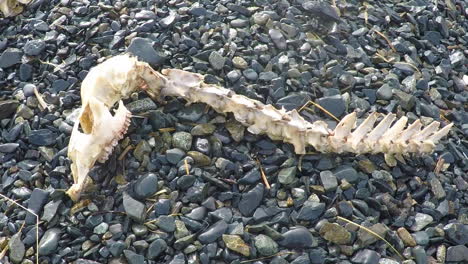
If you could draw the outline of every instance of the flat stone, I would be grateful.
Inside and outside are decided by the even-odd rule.
[[[358,238],[357,243],[362,247],[366,247],[380,240],[375,236],[369,232],[361,228],[358,232],[357,236]],[[388,229],[384,224],[378,223],[367,228],[382,237],[385,237]]]
[[[211,158],[208,156],[200,152],[196,151],[190,151],[186,154],[192,158],[193,158],[195,165],[203,167],[204,166],[209,166],[211,163]]]
[[[128,262],[128,264],[143,264],[145,263],[145,259],[143,255],[140,255],[130,250],[123,250],[124,255]]]
[[[224,234],[228,227],[227,223],[223,220],[220,220],[210,227],[204,232],[202,233],[198,236],[198,240],[203,244],[208,244],[214,242]]]
[[[246,173],[243,177],[238,180],[238,183],[241,184],[254,184],[258,182],[261,178],[261,176],[260,171],[256,168],[254,168]]]
[[[244,138],[245,126],[243,126],[240,122],[230,119],[232,120],[227,121],[225,125],[227,130],[228,130],[234,140],[234,141],[239,142]]]
[[[411,249],[412,255],[416,264],[422,264],[427,263],[427,257],[428,257],[426,252],[424,248],[425,247],[417,246]]]
[[[244,58],[237,56],[232,59],[233,66],[239,69],[243,70],[247,68],[248,66],[248,64]]]
[[[21,60],[23,53],[20,49],[14,48],[7,48],[2,54],[0,57],[0,68],[7,68],[17,64],[21,63]]]
[[[174,232],[175,230],[175,220],[173,216],[170,216],[162,215],[157,218],[156,225],[162,230],[166,232]]]
[[[326,223],[320,228],[319,232],[322,237],[326,240],[333,243],[340,245],[345,245],[351,242],[351,235],[349,231],[348,231],[343,227],[335,223]]]
[[[298,109],[304,105],[309,101],[311,100],[310,96],[304,94],[298,93],[291,93],[286,96],[279,99],[276,103],[277,107],[279,108],[284,107],[287,111],[291,111],[293,109]]]
[[[385,100],[390,100],[393,96],[393,88],[388,84],[384,84],[378,89],[377,90],[376,95],[378,99]]]
[[[344,114],[346,107],[345,108],[345,103],[341,95],[332,95],[334,96],[329,96],[318,98],[317,103],[328,111],[336,117],[338,118],[342,116]]]
[[[153,48],[152,40],[143,38],[137,37],[133,38],[128,48],[127,47],[127,52],[129,52],[136,56],[141,60],[150,64],[153,66],[159,66],[163,65],[166,59],[164,53],[158,51]]]
[[[46,46],[45,42],[43,40],[39,40],[38,39],[34,40],[30,40],[27,42],[26,43],[23,48],[24,53],[31,56],[36,56],[40,54],[45,50]]]
[[[223,234],[222,237],[223,240],[226,245],[227,248],[244,256],[249,257],[250,255],[250,247],[244,242],[240,236],[236,235],[231,235]]]
[[[297,226],[282,234],[283,239],[279,241],[279,244],[285,247],[290,249],[301,248],[309,248],[313,247],[315,243],[312,235],[308,229],[304,227],[300,226]]]
[[[14,100],[3,100],[5,101],[0,101],[0,120],[12,117],[12,116],[16,111],[16,110],[20,104],[18,101]]]
[[[182,108],[182,109],[177,112],[176,116],[183,121],[192,122],[196,122],[203,115],[205,107],[207,107],[203,104],[191,104],[190,106]]]
[[[133,113],[137,113],[146,112],[157,109],[157,106],[155,102],[149,98],[144,98],[144,99],[133,101],[127,104],[126,106],[129,111]]]
[[[264,185],[260,183],[260,184],[256,185],[254,188],[247,192],[242,194],[242,197],[239,203],[238,207],[240,212],[245,216],[251,216],[255,210],[261,203],[263,199],[264,189]]]
[[[135,221],[140,223],[144,221],[144,220],[146,209],[144,204],[130,196],[128,193],[124,192],[123,195],[123,203],[124,209],[126,213],[129,217]]]
[[[262,256],[270,256],[276,254],[278,251],[278,244],[272,239],[268,236],[261,234],[260,234],[254,237],[254,243],[258,253]]]
[[[6,143],[4,144],[0,144],[0,152],[3,153],[12,153],[16,151],[19,146],[19,144],[17,143]]]
[[[51,228],[46,231],[40,240],[38,249],[39,255],[44,256],[49,255],[55,252],[57,248],[61,233],[60,229],[58,228]]]

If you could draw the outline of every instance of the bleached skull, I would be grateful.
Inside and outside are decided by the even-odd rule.
[[[123,137],[127,131],[130,121],[131,114],[125,107],[122,101],[119,101],[119,107],[113,116],[104,104],[91,96],[82,110],[79,122],[75,122],[69,144],[68,153],[69,158],[73,161],[71,168],[74,180],[73,186],[68,190],[67,194],[76,202],[79,198],[82,190],[88,178],[87,175],[91,168],[95,165],[96,161],[103,163],[108,159],[113,149]],[[83,132],[78,131],[80,126]]]
[[[32,0],[0,0],[0,11],[3,13],[4,17],[10,17],[15,16],[19,14],[23,11],[23,7],[19,4],[27,4]]]

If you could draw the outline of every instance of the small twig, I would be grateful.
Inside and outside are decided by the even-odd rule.
[[[33,90],[36,97],[39,103],[42,108],[41,110],[43,110],[48,109],[48,105],[47,104],[42,97],[42,96],[38,91],[36,87],[35,86]]]
[[[294,252],[289,251],[287,252],[280,252],[269,256],[263,257],[258,258],[249,260],[242,261],[239,263],[247,263],[252,262],[259,261],[275,257],[280,256],[294,254]]]
[[[361,228],[367,232],[373,235],[379,239],[383,241],[402,259],[406,259],[387,241],[378,234],[366,227],[359,224],[353,222],[345,218],[338,216],[337,215],[337,219],[344,221],[357,227]]]
[[[123,160],[128,152],[134,148],[133,145],[128,145],[120,155],[119,155],[118,159],[119,161]]]
[[[39,262],[39,255],[38,251],[39,247],[39,216],[31,210],[27,208],[13,200],[6,196],[0,193],[0,196],[27,211],[36,217],[36,258],[36,264],[40,263]],[[25,223],[23,223],[22,227],[21,227],[19,232],[21,231]],[[9,246],[5,247],[8,248],[8,247]]]
[[[260,169],[262,179],[267,189],[270,189],[271,188],[266,176],[259,160],[257,158],[257,163]]]
[[[160,132],[172,132],[176,130],[175,128],[170,127],[168,128],[161,128],[157,130]]]
[[[374,30],[375,34],[376,33],[386,40],[386,41],[390,47],[394,52],[397,52],[393,45],[390,41],[384,34],[377,30]]]
[[[334,119],[338,122],[340,121],[340,120],[327,110],[320,105],[312,101],[309,101],[301,107],[299,108],[298,112],[301,112],[303,110],[307,110],[313,112],[308,106],[311,104],[318,108],[328,115]]]
[[[186,175],[189,175],[190,174],[189,169],[189,168],[188,164],[187,159],[184,159],[184,164],[186,172]]]

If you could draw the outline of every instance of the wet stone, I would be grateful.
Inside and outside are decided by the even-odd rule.
[[[283,239],[279,241],[279,244],[287,248],[293,249],[298,248],[310,248],[314,246],[314,239],[312,235],[309,231],[309,230],[304,227],[300,226],[298,226],[282,234],[283,238]]]
[[[256,185],[254,188],[247,192],[243,194],[238,206],[240,212],[245,216],[251,216],[255,210],[261,203],[263,199],[264,189],[264,185],[260,183],[260,184]]]
[[[227,223],[224,220],[220,220],[210,227],[204,232],[202,233],[198,236],[198,240],[203,244],[208,244],[214,242],[224,234],[228,227]]]
[[[123,203],[124,209],[127,215],[132,219],[138,222],[143,222],[145,215],[145,213],[146,209],[144,204],[137,200],[131,197],[128,193],[124,192],[123,195]]]
[[[262,256],[269,256],[277,253],[278,251],[278,246],[276,242],[272,239],[265,235],[261,234],[254,237],[254,243],[258,253]]]
[[[377,98],[383,100],[389,100],[393,97],[393,93],[392,89],[394,89],[388,84],[384,84],[377,90],[376,94]]]
[[[144,264],[145,262],[144,256],[142,255],[137,254],[134,252],[130,250],[123,250],[123,252],[128,262],[128,264]]]
[[[61,232],[59,228],[51,228],[46,231],[40,240],[39,245],[38,252],[39,250],[39,255],[43,256],[52,254],[56,251],[60,237]]]
[[[135,194],[138,199],[145,199],[152,196],[153,194],[157,192],[158,188],[158,178],[156,174],[152,173],[148,173],[143,176],[140,176],[140,177],[135,184],[133,188]]]
[[[347,244],[351,242],[351,235],[349,231],[348,231],[343,227],[335,223],[326,223],[321,227],[319,232],[322,237],[326,240],[336,244],[343,245]]]

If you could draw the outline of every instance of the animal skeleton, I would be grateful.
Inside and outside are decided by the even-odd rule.
[[[0,0],[0,12],[3,13],[4,17],[10,17],[15,16],[19,14],[23,11],[23,7],[20,4],[20,3],[25,5],[30,3],[29,2],[32,0]]]
[[[393,160],[389,157],[402,155],[431,153],[440,139],[449,133],[452,123],[439,130],[440,123],[435,121],[423,129],[419,119],[414,122],[405,129],[408,119],[403,116],[392,125],[396,118],[395,114],[388,114],[374,127],[380,114],[372,112],[355,130],[357,119],[356,113],[347,114],[332,132],[324,121],[308,122],[295,110],[286,111],[237,94],[227,89],[203,82],[203,75],[175,69],[164,69],[160,73],[153,70],[147,63],[139,61],[134,57],[126,54],[110,58],[91,70],[83,82],[81,90],[82,108],[79,117],[79,122],[75,122],[69,144],[68,155],[72,162],[71,167],[74,183],[67,193],[73,200],[77,201],[87,180],[87,174],[96,162],[105,162],[116,145],[126,132],[130,122],[131,113],[126,109],[121,99],[128,97],[131,93],[142,90],[146,92],[154,99],[160,101],[166,96],[180,97],[191,103],[200,102],[205,103],[218,112],[223,113],[231,112],[238,121],[248,127],[248,131],[254,134],[265,134],[274,140],[280,140],[293,144],[296,154],[305,154],[308,145],[323,153],[337,153],[350,152],[358,154],[369,153],[384,153],[388,161]],[[109,110],[118,102],[118,107],[113,116]],[[83,132],[78,131],[80,126]]]

